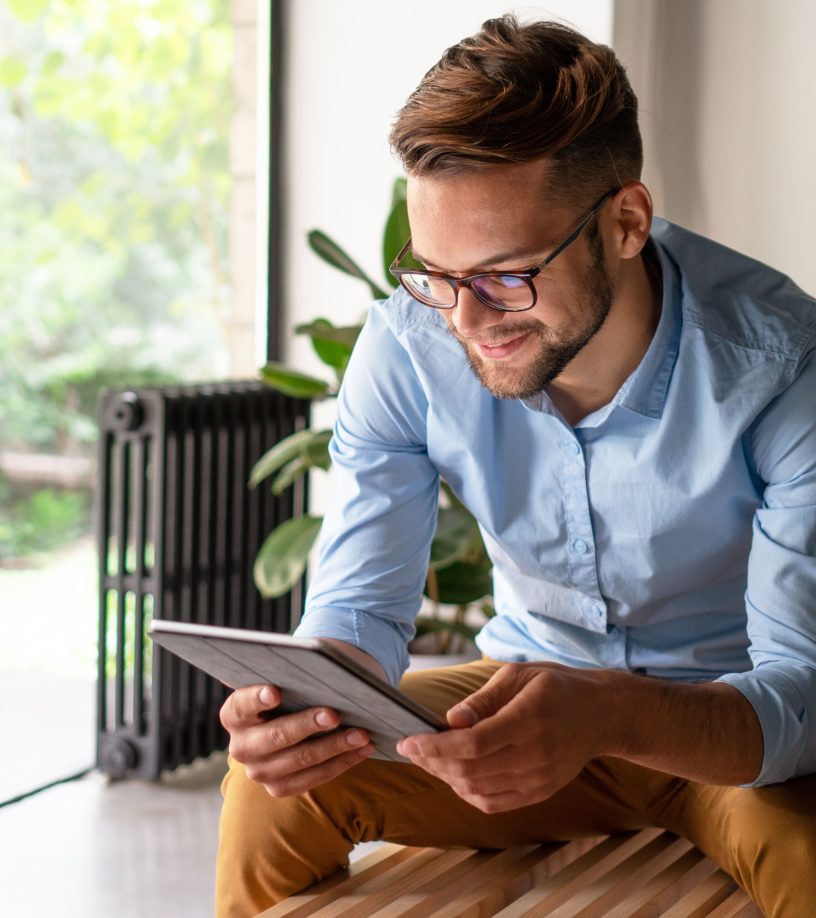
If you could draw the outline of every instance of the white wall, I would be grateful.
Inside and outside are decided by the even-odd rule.
[[[410,0],[290,0],[286,52],[286,118],[284,190],[285,299],[287,328],[322,315],[336,324],[353,324],[365,313],[371,300],[367,287],[325,265],[307,248],[306,233],[313,228],[324,230],[385,287],[381,253],[382,230],[390,207],[391,186],[402,170],[391,155],[387,140],[392,120],[414,88],[447,47],[476,32],[484,20],[513,11],[525,19],[562,18],[598,41],[612,42],[612,0],[553,0],[546,6],[512,6],[496,0]],[[328,371],[313,354],[308,338],[289,338],[285,360],[307,372],[328,379]],[[330,487],[329,477],[319,473],[311,476],[311,512],[323,512]],[[314,406],[313,424],[328,427],[333,423],[333,401]]]
[[[640,102],[646,155],[645,182],[653,192],[657,213],[783,270],[810,293],[816,293],[816,235],[813,229],[816,197],[816,4],[811,0],[616,0],[613,44],[628,70]]]
[[[544,6],[515,6],[495,0],[329,0],[295,0],[288,5],[290,19],[287,39],[285,172],[286,320],[288,326],[322,315],[337,323],[354,323],[366,309],[369,301],[368,288],[324,265],[308,248],[304,237],[313,227],[325,230],[384,285],[380,251],[382,231],[389,208],[391,185],[402,170],[390,155],[387,139],[393,117],[423,76],[447,47],[476,31],[484,20],[513,10],[526,19],[564,18],[598,41],[611,42],[612,0],[559,0]],[[313,358],[308,340],[290,340],[286,359],[305,370],[320,374],[322,366]]]

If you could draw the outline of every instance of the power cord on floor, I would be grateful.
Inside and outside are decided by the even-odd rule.
[[[90,774],[94,768],[90,767],[74,774],[57,780],[23,793],[4,801],[0,801],[0,808],[16,803],[53,787],[80,779]]]

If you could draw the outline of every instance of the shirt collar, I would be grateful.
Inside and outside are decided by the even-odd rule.
[[[621,406],[644,416],[657,419],[661,417],[669,384],[678,354],[682,327],[682,283],[677,266],[662,247],[650,237],[660,264],[664,289],[661,316],[653,338],[641,362],[622,389]]]
[[[646,417],[661,418],[668,386],[678,353],[682,323],[682,289],[678,268],[662,247],[651,236],[648,244],[655,260],[659,261],[663,283],[663,299],[660,319],[651,343],[639,365],[623,384],[610,402],[582,420],[577,427],[595,427],[602,423],[618,405]],[[545,392],[541,392],[521,401],[528,409],[561,417]]]

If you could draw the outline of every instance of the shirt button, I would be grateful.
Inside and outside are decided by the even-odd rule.
[[[577,441],[573,441],[571,444],[571,448],[573,452],[577,457],[581,452],[581,448]]]
[[[603,614],[603,610],[596,604],[591,605],[591,612],[600,618]]]
[[[584,554],[588,551],[588,546],[586,542],[581,539],[577,539],[574,544],[574,550],[579,554]]]

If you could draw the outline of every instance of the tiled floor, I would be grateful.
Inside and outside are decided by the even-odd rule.
[[[225,768],[225,756],[216,753],[210,760],[179,771],[158,784],[136,781],[109,784],[97,774],[44,791],[15,804],[0,808],[0,914],[25,918],[213,918],[213,873],[221,799],[218,785]],[[374,843],[356,848],[355,859],[378,845]]]

